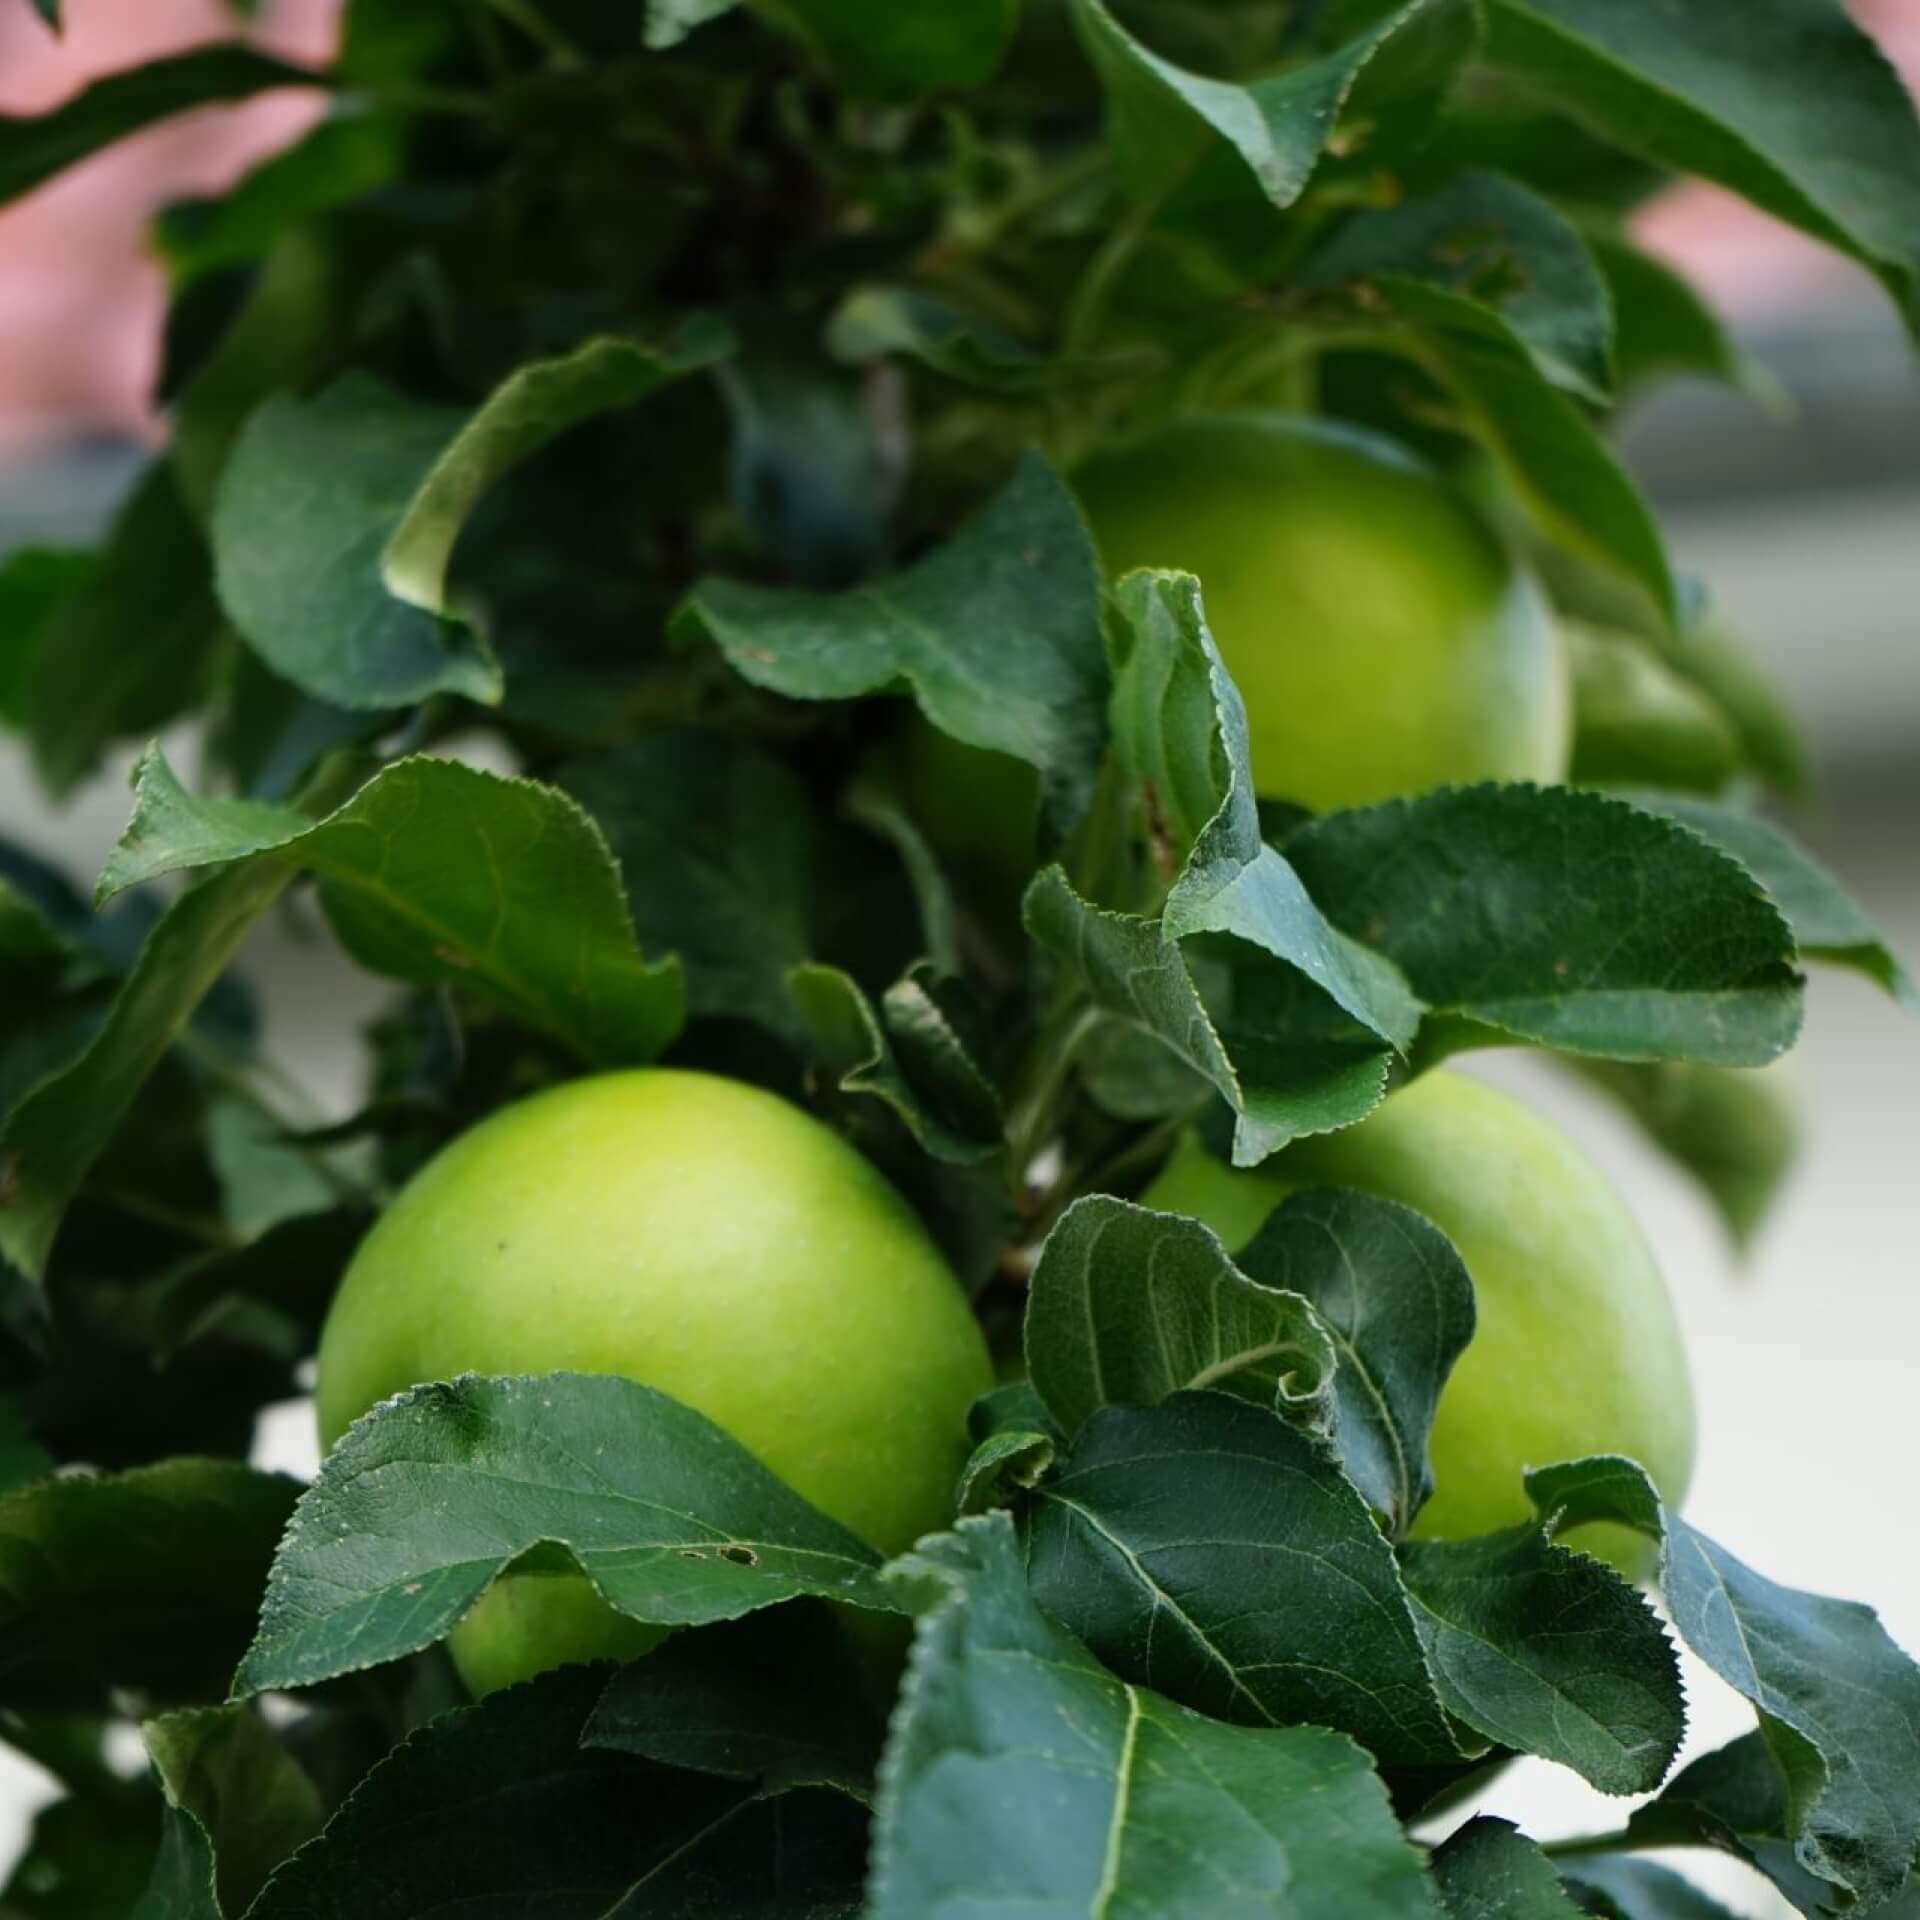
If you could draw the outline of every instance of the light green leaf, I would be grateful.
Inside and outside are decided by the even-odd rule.
[[[1534,1524],[1474,1539],[1411,1541],[1401,1547],[1401,1568],[1440,1696],[1449,1712],[1497,1745],[1566,1764],[1603,1793],[1647,1793],[1661,1783],[1676,1756],[1687,1723],[1677,1660],[1658,1619],[1638,1593],[1601,1560],[1552,1544]]]
[[[1217,1386],[1314,1425],[1328,1425],[1336,1351],[1327,1331],[1301,1295],[1251,1279],[1237,1267],[1214,1232],[1195,1220],[1148,1210],[1104,1194],[1077,1199],[1049,1233],[1032,1279],[1025,1318],[1025,1349],[1031,1381],[1054,1422],[1071,1438],[1103,1406],[1151,1407],[1186,1389]]]
[[[1288,1291],[1307,1300],[1333,1341],[1339,1362],[1333,1376],[1334,1441],[1349,1477],[1395,1532],[1402,1535],[1434,1488],[1428,1438],[1441,1390],[1475,1326],[1474,1297],[1465,1266],[1445,1235],[1418,1213],[1374,1196],[1348,1191],[1314,1190],[1289,1196],[1234,1257],[1241,1271],[1264,1287]]]
[[[1920,1014],[1920,989],[1883,932],[1846,888],[1784,830],[1758,815],[1702,802],[1662,797],[1647,803],[1693,828],[1741,863],[1762,885],[1786,919],[1803,956],[1851,968],[1877,983],[1907,1011]]]
[[[1652,0],[1491,0],[1486,54],[1491,63],[1610,139],[1682,173],[1704,175],[1869,266],[1883,280],[1912,323],[1920,318],[1920,136],[1911,102],[1891,65],[1843,9],[1825,0],[1748,0],[1731,35],[1718,9]]]
[[[564,357],[523,365],[472,412],[412,401],[364,373],[349,374],[310,400],[282,393],[252,414],[218,484],[212,523],[218,594],[230,618],[274,670],[318,698],[355,708],[396,707],[444,692],[491,704],[501,695],[500,675],[482,636],[464,627],[449,599],[448,571],[456,539],[482,494],[517,462],[591,415],[637,401],[670,379],[717,361],[729,348],[724,328],[697,323],[664,349],[614,337],[593,340]]]
[[[1306,1725],[1255,1730],[1212,1722],[1142,1688],[1122,1684],[1032,1603],[1012,1527],[1004,1515],[989,1515],[922,1544],[892,1575],[925,1609],[884,1767],[867,1908],[872,1920],[960,1920],[992,1909],[1044,1920],[1145,1920],[1181,1912],[1270,1916],[1284,1920],[1440,1920],[1420,1854],[1405,1839],[1364,1753],[1339,1735]]]
[[[1429,1056],[1504,1035],[1573,1052],[1625,1059],[1678,1058],[1727,1065],[1762,1065],[1792,1044],[1802,1017],[1802,991],[1787,923],[1748,872],[1684,827],[1595,792],[1490,785],[1449,790],[1327,816],[1288,835],[1282,848],[1330,921],[1390,957],[1433,1010],[1421,1046]]]
[[[275,88],[326,86],[327,77],[276,60],[238,44],[204,46],[106,75],[37,119],[0,117],[0,205],[17,198],[91,154],[152,123],[195,108],[244,99]]]
[[[296,1482],[230,1461],[178,1458],[116,1474],[54,1477],[31,1483],[0,1501],[0,1697],[10,1705],[97,1710],[117,1691],[169,1702],[217,1699],[250,1635],[270,1557],[299,1491]]]
[[[1920,1848],[1920,1669],[1889,1637],[1871,1608],[1780,1586],[1757,1573],[1664,1507],[1642,1468],[1622,1458],[1595,1458],[1528,1474],[1528,1491],[1555,1532],[1600,1518],[1631,1526],[1662,1545],[1662,1589],[1674,1626],[1693,1651],[1757,1708],[1768,1745],[1794,1782],[1792,1835],[1799,1864],[1856,1897],[1864,1909],[1903,1889]]]
[[[328,915],[349,951],[373,970],[424,985],[460,984],[599,1064],[645,1063],[672,1039],[682,1020],[682,990],[676,961],[647,962],[635,945],[617,869],[599,829],[565,794],[537,782],[502,778],[453,761],[418,756],[386,766],[339,807],[316,822],[297,808],[188,794],[155,748],[136,770],[136,813],[101,877],[101,898],[154,875],[214,863],[249,861],[248,871],[311,871],[322,878]]]
[[[1641,786],[1712,793],[1723,789],[1741,765],[1742,749],[1735,726],[1705,692],[1670,666],[1657,648],[1635,635],[1568,619],[1562,622],[1574,667],[1575,735],[1569,779],[1576,784],[1621,787]]]
[[[1005,488],[952,538],[906,571],[836,595],[767,588],[716,578],[699,583],[684,608],[682,621],[710,634],[742,678],[792,699],[840,701],[907,686],[933,725],[969,745],[1005,752],[1040,771],[1055,833],[1070,831],[1090,799],[1103,742],[1107,671],[1100,625],[1098,572],[1092,544],[1071,498],[1041,457],[1029,453]]]
[[[1028,1569],[1035,1600],[1120,1674],[1216,1717],[1253,1725],[1317,1724],[1350,1733],[1387,1765],[1438,1765],[1458,1759],[1461,1752],[1434,1692],[1416,1625],[1389,1543],[1327,1445],[1273,1413],[1221,1392],[1182,1393],[1150,1409],[1107,1407],[1093,1414],[1056,1470],[1035,1491],[1025,1510]]]
[[[1525,354],[1544,378],[1588,400],[1604,404],[1612,389],[1614,316],[1606,284],[1580,231],[1548,201],[1516,182],[1493,174],[1467,173],[1437,191],[1355,217],[1306,261],[1298,280],[1307,288],[1337,288],[1365,282],[1383,290],[1400,310],[1427,323],[1489,339]]]
[[[636,1620],[679,1625],[724,1620],[806,1593],[886,1611],[873,1550],[801,1499],[704,1415],[625,1378],[557,1374],[505,1379],[471,1377],[413,1388],[360,1419],[334,1449],[300,1504],[272,1567],[255,1642],[234,1678],[235,1697],[314,1683],[412,1653],[444,1636],[514,1560],[541,1542],[565,1547],[609,1604]]]
[[[697,28],[733,10],[741,0],[646,0],[647,12],[646,41],[648,46],[657,50],[665,50],[677,45]]]
[[[1806,1129],[1802,1107],[1788,1062],[1764,1069],[1725,1068],[1676,1062],[1634,1063],[1568,1059],[1567,1066],[1620,1103],[1654,1143],[1697,1180],[1721,1216],[1737,1248],[1751,1245],[1800,1158]]]

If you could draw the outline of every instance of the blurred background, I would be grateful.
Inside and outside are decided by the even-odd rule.
[[[1662,510],[1675,556],[1769,663],[1804,723],[1819,770],[1818,794],[1796,826],[1856,891],[1911,962],[1920,957],[1920,364],[1883,294],[1860,274],[1713,189],[1683,188],[1647,211],[1642,236],[1708,292],[1780,390],[1773,407],[1727,390],[1676,382],[1645,400],[1625,423],[1626,455]],[[1748,1261],[1736,1262],[1699,1196],[1602,1105],[1540,1061],[1503,1057],[1484,1069],[1555,1112],[1618,1177],[1662,1255],[1691,1341],[1705,1441],[1690,1517],[1775,1580],[1871,1601],[1899,1641],[1920,1653],[1920,1396],[1911,1380],[1920,1330],[1920,1027],[1850,972],[1815,978],[1806,1038],[1796,1056],[1811,1138],[1800,1172]],[[291,92],[174,120],[118,147],[0,214],[0,555],[23,543],[85,543],[165,427],[149,404],[160,334],[162,276],[144,246],[148,218],[170,200],[219,191],[312,120],[318,97]],[[0,114],[43,112],[98,73],[236,30],[221,0],[69,0],[66,38],[54,41],[19,0],[0,0]],[[260,932],[242,961],[265,1003],[269,1051],[330,1116],[354,1105],[358,1050],[342,1044],[382,996],[295,913]],[[13,743],[0,738],[0,830],[89,882],[127,818],[124,766],[110,770],[56,815],[37,793]],[[1626,1809],[1542,1764],[1503,1780],[1490,1802],[1541,1837],[1617,1827]],[[333,34],[334,0],[284,0],[250,9],[257,39],[294,59],[324,60]],[[1913,82],[1920,73],[1920,0],[1863,0],[1854,8]],[[0,1864],[11,1859],[48,1782],[0,1748]],[[1688,1870],[1754,1920],[1789,1912],[1733,1862],[1689,1858]],[[1743,1705],[1695,1666],[1693,1752],[1748,1726]],[[316,1460],[306,1408],[291,1405],[266,1423],[263,1463],[309,1473]]]

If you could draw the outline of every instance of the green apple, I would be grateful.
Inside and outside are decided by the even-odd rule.
[[[966,1409],[994,1380],[982,1333],[954,1276],[909,1205],[863,1157],[827,1128],[771,1093],[707,1074],[652,1068],[582,1078],[501,1110],[447,1146],[407,1185],[359,1249],[330,1312],[318,1351],[318,1421],[324,1446],[375,1403],[418,1382],[458,1375],[579,1371],[622,1375],[662,1390],[713,1419],[804,1497],[887,1554],[947,1521],[967,1445]],[[455,1632],[450,1649],[468,1684],[483,1692],[571,1659],[632,1657],[658,1636],[609,1610],[577,1572],[548,1553],[501,1579]]]
[[[1412,1530],[1419,1537],[1464,1538],[1516,1524],[1532,1514],[1521,1479],[1524,1469],[1597,1453],[1624,1453],[1643,1464],[1668,1502],[1678,1506],[1688,1490],[1695,1453],[1695,1411],[1686,1355],[1670,1298],[1645,1237],[1608,1178],[1561,1132],[1513,1096],[1463,1076],[1435,1071],[1395,1094],[1357,1127],[1297,1142],[1256,1170],[1233,1171],[1187,1141],[1142,1198],[1147,1206],[1201,1218],[1234,1250],[1244,1245],[1286,1195],[1308,1187],[1350,1186],[1400,1202],[1432,1219],[1455,1242],[1474,1283],[1478,1323],[1441,1396],[1431,1436],[1436,1489]],[[1578,1530],[1569,1538],[1637,1577],[1650,1563],[1644,1541],[1609,1525]]]
[[[1265,412],[1190,416],[1091,456],[1071,476],[1111,576],[1145,566],[1181,569],[1199,577],[1210,628],[1248,709],[1255,786],[1261,794],[1323,811],[1478,779],[1557,781],[1566,775],[1571,733],[1570,673],[1564,645],[1543,595],[1466,495],[1390,440],[1342,426]]]

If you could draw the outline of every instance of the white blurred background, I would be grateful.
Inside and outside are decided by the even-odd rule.
[[[1716,193],[1690,188],[1653,211],[1645,236],[1707,287],[1794,400],[1790,418],[1773,420],[1733,394],[1675,385],[1645,404],[1629,423],[1628,454],[1662,505],[1679,565],[1700,577],[1777,673],[1806,724],[1821,772],[1821,796],[1799,828],[1852,885],[1910,959],[1920,948],[1920,374],[1885,300],[1856,274]],[[1484,1069],[1550,1107],[1613,1170],[1661,1251],[1691,1343],[1705,1442],[1690,1517],[1776,1580],[1870,1600],[1898,1640],[1920,1652],[1920,1384],[1920,1028],[1851,974],[1816,977],[1799,1065],[1811,1121],[1806,1162],[1749,1264],[1737,1267],[1699,1196],[1608,1108],[1537,1061],[1503,1057]],[[132,463],[128,448],[161,432],[145,402],[157,337],[159,275],[141,253],[145,216],[170,197],[216,189],[305,121],[311,100],[294,95],[177,121],[0,215],[0,551],[30,540],[84,540],[99,524]],[[265,999],[268,1049],[333,1113],[352,1105],[356,1052],[342,1043],[381,996],[320,937],[284,920],[261,930],[243,962]],[[18,0],[0,0],[0,113],[42,110],[93,72],[230,29],[215,0],[71,0],[65,45],[47,41]],[[123,768],[104,776],[57,816],[48,812],[10,743],[0,740],[0,830],[90,879],[126,819]],[[1489,1803],[1541,1836],[1616,1828],[1627,1809],[1538,1764],[1504,1778]],[[0,1866],[11,1859],[48,1782],[0,1748]],[[298,0],[260,11],[275,45],[299,57],[325,53],[330,0]],[[1736,1863],[1693,1856],[1687,1869],[1754,1920],[1788,1911]],[[1740,1701],[1693,1667],[1694,1752],[1751,1724]],[[304,1407],[271,1416],[261,1442],[266,1462],[308,1473],[315,1453]],[[1912,73],[1920,64],[1920,4],[1859,7]]]

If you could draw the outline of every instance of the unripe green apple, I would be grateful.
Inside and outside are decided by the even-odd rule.
[[[1695,1401],[1672,1302],[1645,1238],[1610,1181],[1563,1133],[1512,1096],[1464,1076],[1436,1071],[1407,1086],[1352,1129],[1297,1142],[1257,1169],[1235,1172],[1188,1141],[1143,1196],[1145,1205],[1199,1217],[1237,1251],[1288,1194],[1308,1187],[1349,1186],[1393,1199],[1429,1217],[1453,1240],[1474,1282],[1477,1329],[1443,1390],[1430,1441],[1437,1489],[1412,1528],[1416,1536],[1464,1539],[1530,1518],[1523,1470],[1596,1453],[1621,1453],[1640,1461],[1670,1504],[1679,1505],[1690,1484],[1695,1448]],[[1600,1526],[1576,1530],[1570,1540],[1638,1577],[1650,1565],[1647,1545],[1625,1529]]]
[[[501,1110],[450,1144],[411,1181],[362,1244],[329,1314],[318,1352],[318,1419],[324,1446],[376,1402],[411,1385],[460,1373],[513,1374],[566,1370],[625,1375],[705,1413],[814,1504],[887,1554],[947,1521],[967,1445],[965,1412],[993,1378],[983,1336],[956,1279],[912,1210],[871,1164],[827,1128],[773,1094],[708,1074],[653,1068],[582,1078]],[[576,1571],[549,1558],[499,1580],[452,1636],[451,1651],[469,1685],[482,1692],[568,1660],[632,1657],[658,1636],[608,1609]]]
[[[1263,795],[1320,810],[1367,804],[1443,784],[1491,779],[1554,782],[1565,777],[1570,745],[1570,682],[1565,646],[1542,594],[1466,496],[1391,440],[1330,423],[1257,411],[1188,417],[1089,457],[1071,478],[1112,577],[1145,566],[1182,569],[1199,577],[1208,624],[1247,706],[1255,787]]]

